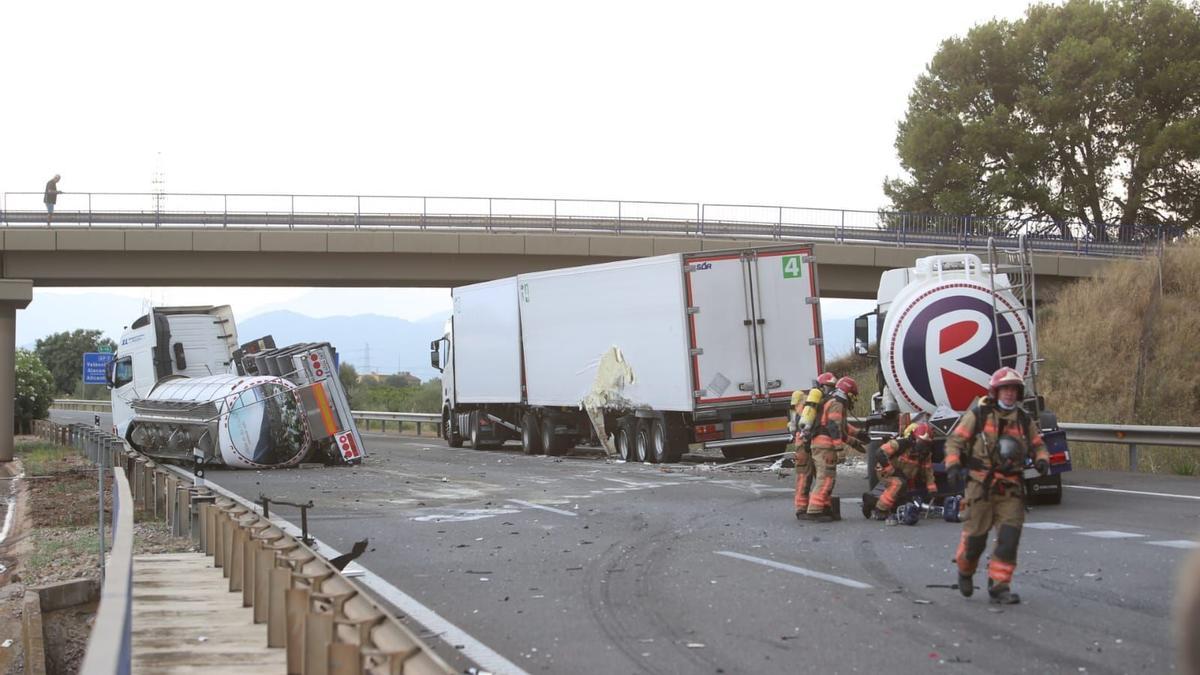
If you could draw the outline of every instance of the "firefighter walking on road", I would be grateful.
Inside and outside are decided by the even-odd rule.
[[[956,488],[965,481],[964,504],[967,514],[955,558],[958,570],[958,588],[964,597],[973,595],[973,575],[986,545],[989,531],[993,528],[997,530],[996,541],[988,566],[988,586],[991,603],[1016,605],[1021,598],[1010,590],[1024,518],[1025,495],[1022,475],[1026,457],[1032,452],[1037,470],[1044,476],[1049,470],[1049,456],[1036,423],[1020,406],[1024,396],[1024,380],[1016,370],[1003,366],[991,376],[988,394],[963,415],[947,439],[945,463],[947,471]]]
[[[832,509],[832,494],[835,483],[839,452],[848,445],[863,453],[861,441],[867,434],[866,430],[857,428],[846,421],[847,411],[852,408],[858,393],[857,383],[850,376],[838,379],[831,395],[824,404],[812,433],[811,450],[809,460],[817,477],[816,489],[809,496],[806,510],[801,512],[798,507],[801,495],[797,493],[797,519],[821,522],[829,522],[835,519]]]
[[[910,425],[902,436],[889,440],[881,446],[878,462],[881,479],[885,486],[877,501],[872,493],[864,494],[863,505],[864,516],[872,516],[877,520],[885,520],[896,508],[901,499],[905,496],[909,482],[923,480],[930,499],[937,490],[932,464],[933,430],[929,423],[921,422]]]
[[[804,392],[793,393],[793,413],[791,426],[795,451],[794,460],[796,479],[794,502],[795,515],[799,519],[806,519],[810,492],[815,476],[815,471],[810,446],[813,430],[823,402],[828,400],[834,389],[837,379],[833,373],[825,372],[818,376],[816,386],[800,399],[797,395]]]

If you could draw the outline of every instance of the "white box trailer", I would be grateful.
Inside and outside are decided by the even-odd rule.
[[[512,278],[454,289],[454,312],[445,337],[431,344],[434,367],[445,368],[443,418],[447,441],[454,446],[468,439],[479,448],[520,436],[525,452],[558,454],[580,441],[592,440],[627,459],[675,462],[690,443],[730,451],[741,446],[787,443],[787,409],[793,390],[811,387],[823,364],[816,268],[810,244],[670,255],[524,274]]]

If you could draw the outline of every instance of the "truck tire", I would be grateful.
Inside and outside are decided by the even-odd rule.
[[[680,461],[683,451],[680,435],[666,419],[658,418],[653,420],[650,426],[651,453],[652,463],[674,463]]]
[[[445,430],[445,438],[448,446],[452,448],[461,448],[463,444],[463,438],[458,429],[456,421],[457,417],[451,410],[446,416],[444,424]]]
[[[543,448],[540,435],[540,428],[537,417],[531,413],[526,413],[522,420],[522,449],[525,455],[539,455],[543,453]]]
[[[619,455],[621,459],[627,462],[635,461],[635,452],[633,447],[635,440],[630,431],[630,426],[623,418],[618,425],[614,435],[614,442]]]
[[[636,432],[634,445],[636,461],[646,463],[655,463],[652,447],[651,428],[651,420],[645,419],[637,419]]]
[[[564,438],[555,434],[556,421],[551,417],[544,417],[540,427],[541,446],[546,454],[552,456],[558,456],[564,453],[566,448],[566,444]]]
[[[480,428],[480,415],[479,411],[471,411],[468,422],[471,446],[476,450],[480,450],[482,446]]]
[[[867,463],[867,469],[868,489],[872,491],[879,482],[876,464],[881,452],[881,441],[876,440],[872,440],[867,447],[866,459]]]

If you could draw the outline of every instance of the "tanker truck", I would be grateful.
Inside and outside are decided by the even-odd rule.
[[[868,423],[874,440],[868,445],[868,477],[874,489],[876,456],[883,441],[917,421],[929,421],[938,432],[933,457],[940,492],[945,489],[944,437],[978,398],[986,395],[989,376],[1002,365],[1012,367],[1024,376],[1026,397],[1022,405],[1039,427],[1050,454],[1050,473],[1043,477],[1030,468],[1025,471],[1026,494],[1039,501],[1058,504],[1062,497],[1062,474],[1072,468],[1066,436],[1037,390],[1038,356],[1036,326],[1036,293],[1031,254],[1022,240],[1018,250],[1004,251],[989,243],[988,262],[967,252],[919,258],[911,268],[887,270],[881,276],[874,310],[855,319],[855,353],[876,358],[878,391],[873,395]],[[879,346],[873,354],[871,344]]]
[[[453,312],[443,337],[431,343],[431,364],[443,372],[443,431],[450,447],[469,442],[479,450],[519,438],[526,454],[560,454],[580,443],[599,445],[628,461],[677,462],[685,451],[706,448],[731,456],[782,449],[791,436],[787,429],[792,391],[812,387],[823,361],[815,261],[809,244],[778,247],[666,255],[531,273],[452,289]]]
[[[195,474],[202,477],[206,467],[285,468],[307,461],[321,461],[331,464],[358,464],[364,457],[362,441],[351,416],[349,402],[337,376],[336,351],[327,343],[304,343],[277,348],[270,336],[239,346],[232,313],[228,306],[211,307],[159,307],[136,320],[123,334],[107,373],[111,393],[114,433],[143,453],[158,460],[190,464]]]

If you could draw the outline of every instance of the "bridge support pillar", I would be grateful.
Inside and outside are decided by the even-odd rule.
[[[0,462],[7,462],[13,459],[14,442],[15,354],[15,324],[16,310],[26,308],[32,299],[32,280],[0,280]]]

